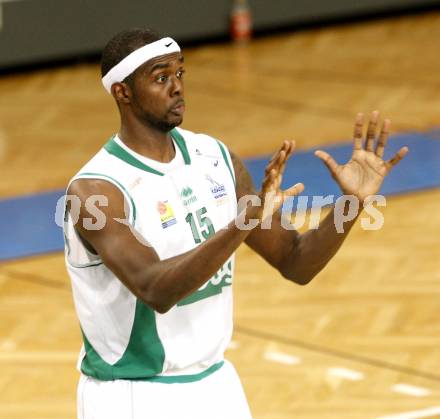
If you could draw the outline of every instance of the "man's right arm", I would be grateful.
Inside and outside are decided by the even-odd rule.
[[[124,196],[117,187],[106,181],[95,179],[78,179],[71,183],[67,194],[77,196],[81,203],[78,220],[75,227],[88,248],[95,251],[101,258],[104,264],[140,299],[155,310],[161,313],[165,313],[179,301],[197,290],[212,276],[218,271],[223,264],[249,234],[251,230],[241,230],[237,228],[234,221],[194,249],[183,254],[161,261],[154,249],[137,239],[128,224],[120,221],[126,219],[124,208]],[[93,217],[86,208],[86,201],[95,195],[107,197],[108,206],[98,206],[105,219],[105,225],[100,229],[94,229],[86,228]],[[252,208],[247,208],[246,216],[253,217]]]

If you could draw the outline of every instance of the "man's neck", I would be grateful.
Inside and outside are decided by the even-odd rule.
[[[137,153],[148,158],[164,163],[170,162],[175,156],[175,149],[170,132],[164,132],[152,127],[140,123],[130,124],[126,124],[122,123],[119,133],[120,139],[131,149]]]

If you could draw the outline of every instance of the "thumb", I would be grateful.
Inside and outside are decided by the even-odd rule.
[[[331,173],[331,174],[335,176],[336,175],[339,168],[339,166],[335,160],[326,152],[321,150],[317,150],[314,154],[325,164]]]
[[[283,201],[288,197],[290,197],[298,195],[304,191],[304,184],[302,183],[298,183],[284,191],[283,192]]]

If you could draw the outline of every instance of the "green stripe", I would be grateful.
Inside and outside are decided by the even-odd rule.
[[[109,153],[131,165],[142,170],[161,176],[164,176],[164,174],[146,165],[140,161],[128,152],[114,141],[114,136],[104,145],[104,149]]]
[[[171,132],[172,137],[182,153],[184,160],[185,164],[187,165],[191,164],[191,160],[189,154],[186,144],[186,143],[182,135],[175,129],[174,128]]]
[[[221,142],[217,141],[226,164],[228,168],[234,183],[234,186],[236,183],[235,178],[231,167],[228,160],[226,151],[223,146],[223,145]]]
[[[193,382],[198,381],[210,375],[221,368],[225,361],[221,361],[215,364],[206,370],[198,374],[189,375],[171,376],[158,376],[144,379],[143,381],[158,382],[166,384],[185,383]]]
[[[115,136],[114,136],[109,139],[109,141],[104,145],[104,149],[109,153],[131,165],[137,168],[151,173],[159,176],[163,176],[165,174],[145,164],[139,160],[122,147],[114,140]],[[170,132],[172,137],[172,138],[180,150],[183,156],[185,164],[188,165],[192,162],[191,161],[184,137],[175,129]]]
[[[132,205],[133,211],[133,216],[132,225],[134,225],[136,221],[136,214],[137,216],[136,207],[133,199],[126,189],[120,182],[113,178],[107,175],[99,173],[85,172],[86,173],[82,173],[76,178],[82,178],[80,177],[86,178],[96,176],[106,178],[110,180],[116,184],[128,197],[129,198]]]

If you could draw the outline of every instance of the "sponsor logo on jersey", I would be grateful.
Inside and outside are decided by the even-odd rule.
[[[206,178],[210,183],[210,189],[213,196],[216,200],[218,205],[225,203],[229,200],[225,186],[214,180],[211,176],[207,174]]]
[[[218,165],[219,161],[217,157],[217,156],[212,155],[204,154],[197,148],[195,150],[196,155],[201,156],[207,157],[214,160],[212,162],[215,167],[219,166]]]
[[[196,202],[197,202],[197,197],[193,194],[193,190],[188,186],[185,186],[181,191],[180,195],[182,199],[183,204],[186,206],[187,206]]]
[[[164,229],[177,223],[174,213],[171,206],[168,202],[169,201],[158,201],[157,206],[157,210],[158,210],[163,230]]]
[[[137,177],[129,186],[129,190],[133,190],[136,187],[142,182],[142,178],[141,177]]]

